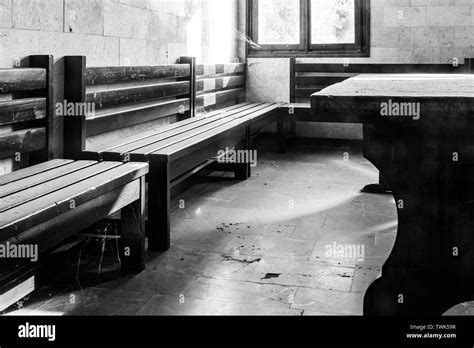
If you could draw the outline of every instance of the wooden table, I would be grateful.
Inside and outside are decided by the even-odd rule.
[[[458,303],[471,299],[474,294],[474,75],[362,74],[331,86],[311,96],[311,114],[315,121],[363,123],[364,141],[364,156],[378,168],[393,192],[398,212],[398,233],[392,252],[382,269],[382,276],[371,284],[364,297],[364,315],[438,315]]]

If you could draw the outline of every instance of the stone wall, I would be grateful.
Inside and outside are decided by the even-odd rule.
[[[18,58],[29,54],[42,53],[53,54],[58,60],[65,55],[87,55],[90,64],[96,66],[174,63],[181,55],[194,55],[202,62],[211,62],[215,59],[234,61],[238,53],[235,34],[237,23],[237,0],[0,0],[0,67],[11,67]],[[218,12],[220,16],[210,16]]]
[[[180,56],[189,55],[197,57],[197,61],[202,63],[231,62],[245,57],[239,57],[239,42],[236,35],[238,16],[237,5],[239,0],[0,0],[0,68],[11,68],[27,55],[36,54],[52,54],[55,58],[55,101],[63,101],[63,56],[68,55],[86,55],[89,66],[148,65],[175,63]],[[55,133],[56,137],[56,156],[62,156],[62,119],[57,118]],[[160,126],[159,122],[149,127]]]
[[[384,63],[451,63],[454,57],[458,58],[460,62],[467,57],[474,57],[474,0],[371,0],[371,53],[370,58],[356,58],[348,59],[349,63],[363,62]],[[254,100],[263,101],[289,101],[289,58],[263,58],[257,59],[249,58],[248,96]],[[297,135],[308,137],[362,139],[362,128],[358,125],[342,125],[299,123],[297,127]],[[305,58],[298,61],[307,62],[342,63],[342,59],[336,58]]]

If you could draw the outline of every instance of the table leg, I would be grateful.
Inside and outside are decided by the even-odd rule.
[[[455,138],[449,135],[435,134],[425,130],[364,125],[364,156],[380,170],[391,188],[397,205],[398,219],[398,231],[394,247],[382,270],[382,276],[371,284],[365,295],[364,302],[364,315],[439,315],[454,305],[471,299],[474,293],[474,253],[472,246],[474,242],[474,160],[468,160],[463,163],[452,163],[449,155],[456,149],[461,153],[466,154],[465,147]]]

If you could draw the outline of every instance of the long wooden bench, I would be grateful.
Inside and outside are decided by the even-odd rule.
[[[296,58],[291,58],[290,63],[290,103],[286,104],[283,111],[286,115],[283,128],[288,130],[286,134],[290,136],[295,136],[295,122],[315,122],[314,118],[311,116],[309,98],[313,93],[318,92],[331,85],[336,84],[352,77],[363,74],[455,74],[472,73],[474,68],[474,59],[455,59],[452,64],[401,64],[343,63],[339,64],[329,63],[299,63]],[[375,184],[370,184],[362,189],[363,192],[376,193],[382,193],[389,192],[390,188],[387,186],[383,177],[379,176],[379,183]]]
[[[4,309],[30,293],[42,283],[37,275],[51,253],[70,241],[81,237],[78,233],[116,212],[121,214],[120,233],[121,266],[123,271],[138,271],[144,269],[144,251],[145,241],[143,216],[145,185],[144,178],[149,169],[146,163],[134,163],[83,161],[52,159],[53,93],[53,61],[51,56],[30,56],[28,68],[0,69],[0,159],[14,171],[0,176],[0,310]]]
[[[65,57],[65,95],[68,102],[80,103],[93,102],[98,111],[93,115],[82,114],[72,118],[65,118],[65,138],[66,154],[71,158],[102,160],[150,162],[150,173],[147,177],[148,187],[148,218],[147,223],[148,243],[150,250],[167,250],[170,245],[170,192],[173,187],[202,169],[217,162],[221,170],[234,171],[236,179],[247,179],[250,175],[250,163],[219,163],[218,152],[236,148],[250,152],[251,126],[267,122],[267,116],[277,113],[280,103],[242,103],[231,105],[230,100],[238,101],[244,94],[243,64],[231,64],[208,66],[196,66],[193,58],[182,57],[180,64],[149,67],[121,67],[87,68],[85,57]],[[156,127],[150,126],[151,130],[141,129],[134,134],[96,145],[86,142],[89,136],[125,128],[131,125],[139,125],[149,121],[163,118],[168,120],[168,125]],[[225,106],[221,109],[213,110],[214,105]],[[107,123],[107,128],[98,126]],[[197,109],[199,115],[193,118]]]

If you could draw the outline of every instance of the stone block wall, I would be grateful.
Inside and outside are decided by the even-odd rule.
[[[179,57],[187,55],[196,56],[198,62],[204,63],[231,62],[242,58],[237,33],[237,7],[239,0],[0,0],[0,68],[10,68],[20,63],[21,59],[32,54],[52,54],[55,58],[55,102],[63,101],[63,78],[64,72],[63,59],[64,55],[86,55],[88,60],[88,66],[151,65],[175,63]],[[55,129],[56,141],[56,156],[62,156],[62,120],[58,116]],[[10,165],[3,163],[0,167],[7,171]]]

